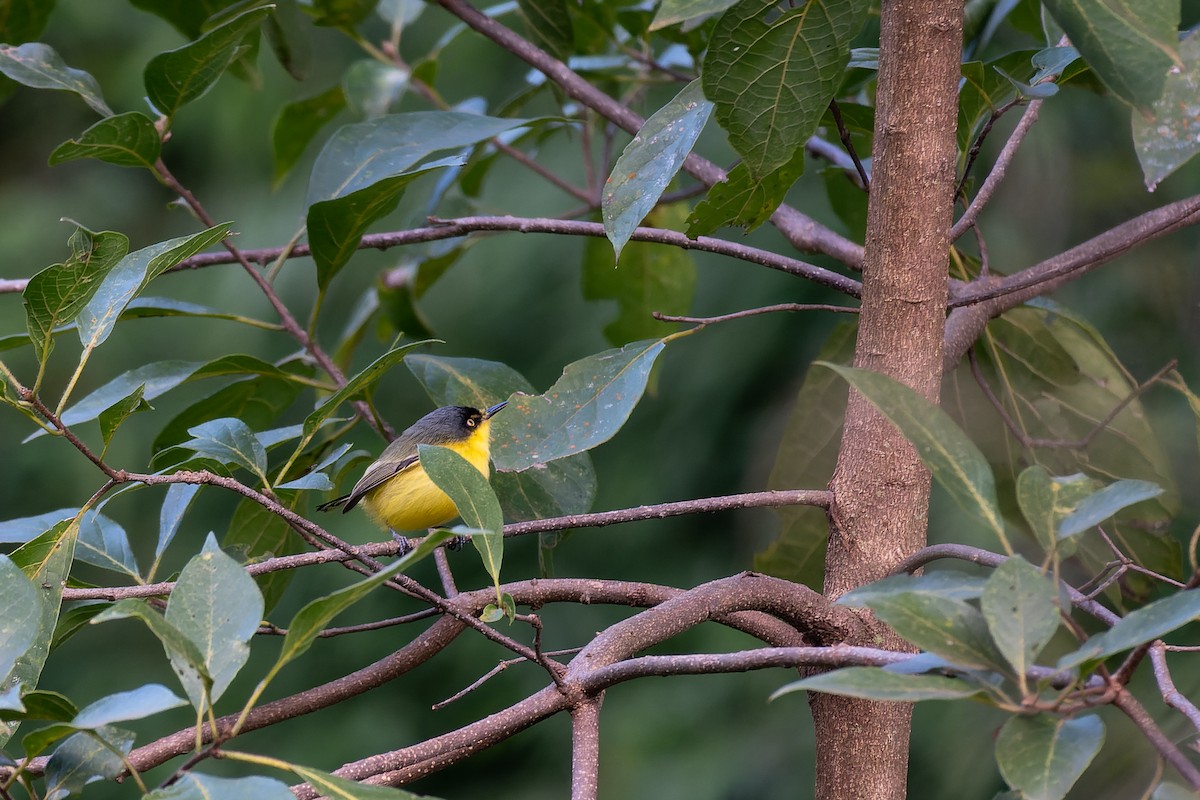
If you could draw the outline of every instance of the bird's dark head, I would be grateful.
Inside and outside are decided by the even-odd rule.
[[[438,444],[462,441],[473,435],[507,404],[506,400],[483,411],[476,408],[463,406],[447,406],[438,408],[418,420],[410,429],[419,443]]]

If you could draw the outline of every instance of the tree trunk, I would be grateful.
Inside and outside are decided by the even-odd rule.
[[[863,293],[854,365],[896,378],[936,403],[939,392],[947,294],[948,234],[952,221],[956,150],[957,89],[961,60],[962,3],[949,0],[885,0],[882,5],[880,59],[873,153],[873,170],[863,268]],[[931,477],[906,439],[862,397],[851,391],[838,462],[831,485],[835,497],[824,587],[831,598],[879,578],[925,543]],[[819,694],[810,699],[817,732],[817,800],[899,799],[906,796],[910,705],[870,702]],[[900,648],[905,645],[871,618],[872,644]]]

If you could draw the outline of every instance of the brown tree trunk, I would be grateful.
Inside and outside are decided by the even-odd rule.
[[[939,391],[947,293],[948,233],[952,220],[956,149],[957,88],[961,58],[962,2],[951,0],[884,0],[882,5],[880,59],[873,153],[873,171],[863,269],[863,294],[854,365],[895,377],[936,403]],[[832,598],[883,576],[902,559],[925,545],[930,476],[905,438],[862,398],[852,391],[837,465],[831,485],[835,500],[825,579],[825,593]],[[906,704],[866,702],[826,695],[813,695],[811,704],[817,732],[817,800],[899,799],[906,796],[910,707]],[[874,620],[867,620],[876,646],[904,646]]]

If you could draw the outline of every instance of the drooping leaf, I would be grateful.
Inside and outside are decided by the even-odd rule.
[[[91,619],[90,624],[98,624],[114,620],[131,618],[140,620],[159,639],[186,691],[197,685],[209,686],[212,682],[204,656],[198,646],[185,634],[142,600],[127,598],[119,601]]]
[[[114,113],[105,103],[98,83],[88,72],[68,67],[54,49],[48,45],[36,42],[30,42],[20,45],[0,44],[0,72],[18,83],[34,88],[69,91],[76,94],[95,111],[103,116],[110,116]]]
[[[801,691],[813,691],[851,697],[884,701],[915,702],[926,700],[951,700],[964,698],[980,693],[982,689],[963,680],[939,676],[901,674],[874,667],[849,667],[822,673],[787,684],[770,695],[772,700],[785,694]]]
[[[670,101],[644,122],[638,133],[618,158],[606,183],[601,204],[605,231],[618,259],[634,230],[656,205],[689,154],[712,112],[712,104],[706,100],[699,79],[691,82]]]
[[[8,0],[5,7],[7,12],[0,21],[0,41],[16,44],[27,42],[37,38],[43,31],[55,7],[55,0]]]
[[[1014,716],[1002,727],[996,741],[996,761],[1006,782],[1029,800],[1058,800],[1064,797],[1099,751],[1104,739],[1105,729],[1102,721],[1095,714],[1065,720],[1047,714],[1029,717]]]
[[[729,135],[731,145],[740,154],[754,177],[762,178],[784,165],[814,132],[840,81],[848,59],[851,42],[865,21],[869,4],[860,0],[806,0],[784,10],[773,0],[757,0],[738,3],[725,11],[715,26],[701,72],[705,95],[714,103],[717,120]]]
[[[761,178],[754,177],[744,162],[737,164],[728,174],[726,180],[713,185],[703,199],[693,209],[687,221],[687,235],[692,238],[709,235],[724,226],[736,226],[749,233],[768,220],[782,202],[788,191],[804,171],[806,151],[802,148],[797,149],[791,159]]]
[[[169,485],[160,510],[159,532],[155,550],[155,562],[157,563],[173,539],[179,528],[183,517],[199,489],[201,485],[174,483]]]
[[[255,437],[254,432],[243,422],[236,418],[219,418],[189,429],[192,439],[179,445],[183,449],[190,450],[203,457],[213,458],[221,463],[236,465],[248,470],[265,481],[265,474],[267,458],[264,447]]]
[[[486,477],[478,471],[463,457],[448,448],[425,445],[418,445],[420,464],[434,483],[448,495],[455,504],[465,525],[480,532],[470,537],[476,547],[493,582],[498,587],[503,554],[503,517],[500,505]]]
[[[208,31],[201,37],[179,48],[159,54],[148,62],[144,72],[144,81],[148,97],[156,109],[168,117],[173,117],[181,107],[205,94],[243,53],[243,42],[271,12],[272,8],[255,8],[246,11]]]
[[[1193,33],[1180,41],[1179,54],[1184,68],[1168,70],[1161,95],[1153,104],[1150,117],[1134,111],[1131,124],[1134,143],[1142,170],[1147,190],[1154,191],[1158,184],[1200,151],[1200,117],[1188,112],[1190,103],[1200,91],[1200,34]]]
[[[988,579],[981,598],[981,608],[993,641],[1017,674],[1024,674],[1035,662],[1036,658],[1059,627],[1058,593],[1052,579],[1018,555],[1014,555],[1000,565]]]
[[[49,157],[49,165],[56,165],[78,159],[91,158],[120,166],[139,167],[152,170],[161,152],[161,139],[151,119],[140,112],[129,112],[108,117],[86,129],[78,138],[69,140],[58,146]]]
[[[185,700],[177,696],[163,685],[150,683],[133,690],[108,695],[88,705],[77,714],[71,722],[72,726],[79,729],[96,728],[114,723],[140,719],[187,704]]]
[[[567,61],[573,51],[574,39],[573,26],[567,3],[563,0],[517,0],[517,4],[522,16],[525,20],[535,42],[561,60]]]
[[[427,796],[414,794],[395,787],[374,785],[352,781],[332,774],[301,765],[290,765],[290,769],[298,776],[323,795],[340,800],[423,800]]]
[[[0,685],[7,685],[6,679],[17,662],[34,643],[41,629],[42,609],[37,590],[22,571],[5,555],[0,555],[0,626]]]
[[[211,678],[211,687],[206,695],[205,681],[187,679],[188,657],[170,652],[173,665],[183,681],[185,690],[194,706],[201,708],[206,696],[209,702],[217,701],[249,657],[249,641],[256,632],[263,617],[263,599],[254,581],[239,564],[220,550],[210,533],[201,552],[187,563],[177,580],[165,613],[165,620],[195,645]]]
[[[103,280],[125,255],[128,249],[128,239],[122,234],[110,231],[96,234],[77,227],[69,241],[72,253],[66,262],[46,268],[30,278],[23,295],[28,330],[39,359],[44,361],[53,345],[52,332],[58,327],[75,319],[101,287]]]
[[[218,797],[222,800],[294,800],[294,796],[286,784],[274,779],[261,776],[250,776],[231,778],[208,775],[194,771],[187,771],[177,781],[166,787],[156,789],[145,795],[143,800],[213,800]]]
[[[71,736],[58,746],[45,765],[46,796],[58,798],[77,793],[87,784],[97,780],[111,780],[126,770],[122,756],[130,751],[135,738],[133,732],[109,726],[103,726],[93,731],[80,732]]]
[[[105,449],[107,448],[120,425],[133,413],[151,410],[151,406],[143,398],[144,387],[139,386],[131,393],[98,415],[98,420]]]
[[[931,404],[911,389],[895,380],[871,371],[821,362],[841,375],[899,429],[913,445],[933,476],[964,510],[981,520],[1002,543],[1007,546],[1004,521],[999,510],[993,473],[980,450],[943,410]]]
[[[80,560],[98,567],[123,574],[136,581],[141,579],[140,572],[127,535],[123,527],[112,519],[93,510],[84,513],[80,521],[78,539],[75,556]]]
[[[1105,487],[1081,500],[1070,515],[1063,519],[1058,528],[1058,538],[1067,538],[1082,532],[1113,516],[1122,509],[1140,502],[1160,496],[1164,491],[1162,487],[1148,481],[1134,480],[1120,480]]]
[[[979,610],[963,601],[929,593],[882,594],[868,599],[864,602],[879,618],[891,627],[903,638],[922,649],[943,657],[956,664],[975,669],[1003,670],[1007,664],[990,637],[985,619]]]
[[[610,439],[622,426],[643,394],[653,364],[665,346],[661,339],[631,343],[621,348],[602,352],[567,365],[560,379],[543,395],[515,395],[504,412],[508,435],[502,438],[499,431],[493,431],[492,459],[499,470],[519,471],[588,450]]]
[[[1193,621],[1200,617],[1200,590],[1193,589],[1179,592],[1146,605],[1126,615],[1109,629],[1088,639],[1078,650],[1062,657],[1058,663],[1059,669],[1068,669],[1089,661],[1099,661],[1120,652],[1154,640]]]
[[[1049,553],[1057,548],[1059,526],[1063,519],[1072,513],[1082,500],[1100,488],[1099,482],[1082,474],[1077,474],[1063,477],[1053,476],[1041,465],[1033,465],[1022,471],[1018,477],[1016,487],[1018,505],[1040,544]]]
[[[596,493],[597,482],[589,453],[581,453],[521,472],[498,472],[491,478],[506,518],[510,522],[582,513],[590,509]],[[456,405],[485,408],[518,392],[532,394],[535,390],[525,378],[506,364],[478,359],[440,357],[422,354],[411,354],[405,358],[405,363],[437,406]],[[510,437],[507,410],[493,418],[491,425],[493,439],[499,441]]]
[[[334,118],[346,105],[345,97],[340,86],[335,86],[317,95],[286,104],[281,108],[272,125],[273,165],[273,186],[277,189],[299,160],[308,144],[313,140],[322,127]]]
[[[1172,0],[1143,0],[1134,6],[1115,0],[1046,0],[1045,6],[1104,84],[1123,101],[1146,114],[1161,95],[1168,71],[1173,67],[1182,67],[1177,51],[1180,5]]]
[[[585,243],[583,294],[589,300],[617,300],[618,317],[604,328],[604,333],[609,342],[616,346],[670,332],[674,324],[657,321],[651,314],[656,311],[666,314],[685,314],[690,310],[696,282],[696,266],[690,255],[682,249],[662,247],[651,243],[635,242],[625,245],[614,268],[611,251],[604,240],[590,239]],[[682,225],[684,210],[680,205],[651,210],[649,220],[653,226],[674,230]]]
[[[108,338],[116,322],[136,295],[153,279],[185,259],[223,240],[230,232],[230,223],[223,223],[197,234],[172,239],[149,246],[123,256],[103,278],[101,283],[78,316],[78,327],[81,343],[86,347],[96,347]]]
[[[351,28],[366,18],[374,7],[377,0],[314,0],[312,7],[315,14],[313,22],[317,26]]]
[[[329,200],[314,203],[309,207],[306,222],[311,254],[317,265],[319,287],[326,287],[357,250],[362,237],[372,223],[395,210],[407,186],[424,175],[437,170],[461,165],[461,160],[456,157],[432,162],[413,169],[403,174],[386,177],[354,192]]]
[[[10,671],[5,685],[36,686],[47,657],[60,611],[62,594],[74,556],[79,528],[77,519],[73,516],[62,520],[9,554],[12,563],[21,569],[38,594],[40,618],[38,632],[32,644],[28,646]],[[0,748],[6,743],[16,729],[15,724],[0,721]]]
[[[900,594],[928,595],[962,601],[977,599],[983,592],[986,580],[982,577],[951,570],[938,570],[918,575],[896,575],[858,587],[842,595],[836,600],[836,604],[851,607],[868,606],[875,598]]]
[[[680,22],[684,22],[719,13],[734,4],[738,0],[663,0],[658,9],[649,27],[651,32]]]

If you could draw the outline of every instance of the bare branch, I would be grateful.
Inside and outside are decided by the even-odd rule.
[[[866,191],[870,191],[870,179],[857,153],[850,135],[844,123],[838,103],[835,99],[830,101],[829,108],[839,134],[840,139],[858,175],[861,187]]]
[[[668,315],[657,311],[652,312],[652,316],[660,321],[686,323],[701,325],[706,325],[770,313],[781,312],[825,311],[837,313],[858,313],[858,308],[826,304],[812,304],[786,303],[750,309],[711,317],[697,317]]]
[[[1200,770],[1174,744],[1164,733],[1154,720],[1132,693],[1122,686],[1118,689],[1112,702],[1114,706],[1123,712],[1131,720],[1167,763],[1176,769],[1180,776],[1184,778],[1194,791],[1200,791]]]

